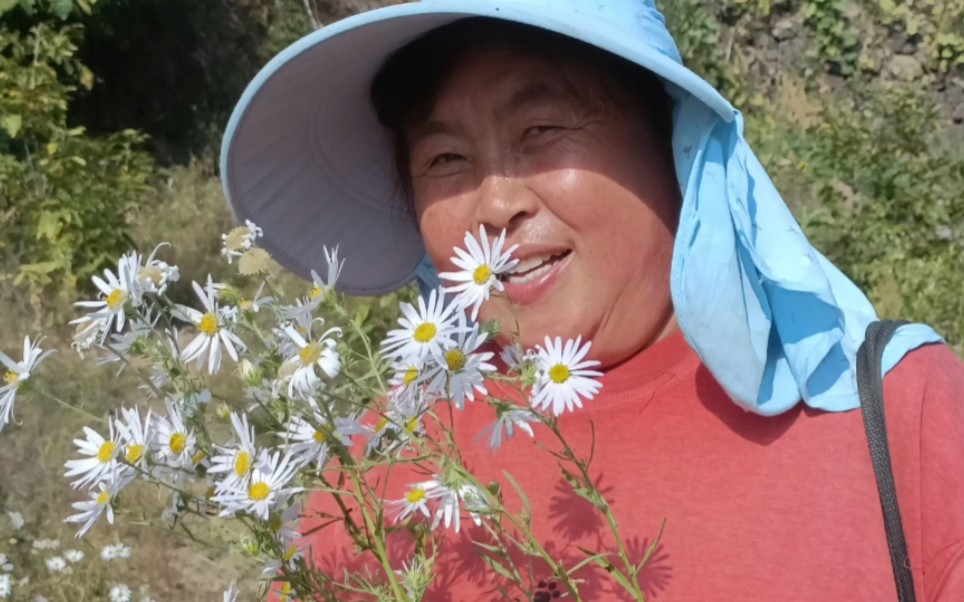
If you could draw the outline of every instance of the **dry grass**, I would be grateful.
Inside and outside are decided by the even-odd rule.
[[[28,524],[14,533],[4,515],[0,513],[0,536],[7,540],[0,548],[15,563],[14,578],[30,575],[31,583],[15,589],[13,600],[33,600],[33,595],[74,602],[104,600],[111,584],[125,583],[136,593],[140,585],[149,585],[148,594],[158,602],[168,600],[214,600],[233,578],[242,580],[246,597],[256,592],[257,563],[241,555],[232,535],[214,521],[194,521],[192,533],[214,545],[210,547],[191,541],[185,532],[146,524],[157,519],[169,498],[149,484],[140,484],[123,498],[116,527],[98,523],[84,540],[74,540],[75,529],[61,521],[72,512],[70,503],[80,498],[63,477],[63,463],[75,454],[72,438],[82,437],[82,425],[98,426],[95,418],[103,418],[112,407],[146,403],[132,375],[116,375],[116,366],[96,366],[92,357],[83,362],[70,348],[70,329],[62,326],[71,318],[63,303],[48,303],[45,314],[37,311],[40,307],[5,284],[0,294],[0,313],[9,327],[0,331],[0,348],[18,354],[23,334],[34,334],[44,326],[48,337],[44,347],[59,350],[37,371],[37,386],[91,414],[93,418],[66,409],[38,395],[21,396],[14,411],[20,424],[10,425],[0,433],[0,510],[20,511]],[[159,241],[171,242],[164,259],[180,265],[182,277],[174,296],[186,296],[191,279],[201,280],[219,264],[219,234],[233,224],[216,178],[196,165],[170,172],[154,200],[134,216],[133,236],[147,252]],[[58,538],[64,548],[84,550],[86,558],[70,576],[52,576],[42,560],[60,552],[30,552],[33,539]],[[108,564],[98,561],[101,545],[121,541],[133,548],[131,559]]]

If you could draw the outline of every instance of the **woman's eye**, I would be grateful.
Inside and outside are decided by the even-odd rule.
[[[559,126],[551,125],[538,125],[530,127],[526,130],[525,137],[528,138],[535,137],[561,128]]]
[[[453,153],[442,153],[432,158],[429,164],[429,167],[437,167],[442,166],[461,160],[463,156]]]

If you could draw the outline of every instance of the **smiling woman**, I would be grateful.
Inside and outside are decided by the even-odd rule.
[[[372,97],[382,123],[394,131],[398,173],[413,207],[429,257],[439,270],[452,269],[451,250],[460,245],[463,233],[485,227],[493,231],[507,230],[507,245],[517,244],[518,266],[503,279],[505,294],[482,306],[481,319],[516,325],[521,344],[528,348],[542,342],[547,332],[571,338],[581,335],[593,341],[595,357],[609,367],[675,331],[669,283],[673,238],[681,200],[673,167],[670,135],[671,105],[657,78],[626,61],[560,35],[484,19],[467,19],[436,30],[393,56],[373,81]]]
[[[342,289],[357,293],[384,292],[417,278],[424,293],[383,348],[396,367],[395,383],[424,403],[447,408],[446,435],[477,489],[409,458],[378,478],[379,495],[401,507],[392,545],[377,558],[395,589],[424,562],[434,578],[409,595],[427,600],[510,600],[509,590],[541,602],[569,594],[581,599],[768,600],[890,600],[897,594],[857,392],[857,353],[876,314],[858,288],[808,242],[743,136],[743,118],[715,89],[684,67],[661,14],[649,0],[433,0],[372,11],[326,27],[281,53],[252,84],[232,118],[222,156],[226,192],[239,217],[263,225],[265,246],[294,271],[324,269],[321,254],[310,250],[321,243],[350,245]],[[911,568],[920,599],[950,602],[964,593],[964,518],[955,503],[964,496],[964,406],[953,400],[964,387],[964,369],[929,326],[902,325],[882,356],[895,481],[909,550],[894,565]],[[330,575],[371,569],[372,549],[356,549],[351,521],[330,520],[346,512],[336,496],[313,495],[302,525],[314,565]],[[461,368],[481,344],[460,310],[498,325],[501,342],[517,342],[502,353],[504,375],[487,373],[433,398],[424,383]],[[439,275],[475,297],[454,310],[436,286]],[[531,392],[511,389],[508,374],[526,373],[526,358],[540,367]],[[507,550],[490,543],[496,522],[516,545]],[[482,485],[501,506],[490,515],[479,509]],[[419,357],[444,358],[430,377],[420,373]],[[425,544],[425,536],[443,520],[456,528]],[[404,438],[431,437],[406,423],[395,430]],[[589,457],[579,476],[564,467]],[[398,403],[373,428],[381,433]]]

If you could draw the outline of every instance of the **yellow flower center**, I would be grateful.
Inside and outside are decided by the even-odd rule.
[[[488,282],[492,274],[491,268],[487,264],[482,264],[475,269],[473,273],[473,279],[474,283],[481,286]]]
[[[109,462],[112,458],[115,447],[115,443],[111,441],[105,441],[100,447],[98,451],[97,457],[99,462],[104,463]]]
[[[224,242],[225,247],[228,251],[232,251],[236,252],[247,247],[249,237],[251,233],[247,226],[241,226],[233,229],[226,235]]]
[[[313,434],[313,439],[316,443],[321,444],[323,443],[328,439],[325,433],[319,430],[315,430]]]
[[[566,365],[559,363],[561,364],[556,364],[551,367],[548,373],[550,380],[557,384],[565,383],[570,377],[570,370]]]
[[[437,330],[436,326],[432,323],[427,322],[421,324],[415,329],[413,337],[416,342],[422,343],[426,343],[432,340],[436,336]]]
[[[192,458],[192,463],[196,465],[200,463],[205,457],[205,455],[203,451],[198,451]]]
[[[280,593],[280,602],[289,602],[290,598],[290,594],[292,593],[292,587],[290,582],[285,582],[281,588]]]
[[[406,421],[405,428],[409,433],[414,433],[417,428],[419,423],[417,417],[412,417]]]
[[[376,423],[375,428],[376,432],[380,432],[386,428],[390,420],[386,417],[383,417]]]
[[[19,375],[11,370],[6,372],[4,379],[7,385],[15,385],[18,381]]]
[[[452,349],[445,354],[445,359],[449,370],[454,373],[459,371],[466,365],[466,355],[459,349]]]
[[[128,296],[124,290],[118,289],[113,289],[106,299],[107,307],[111,310],[116,310],[124,304]]]
[[[283,556],[283,560],[287,562],[291,560],[295,556],[298,551],[298,546],[290,546],[286,551]]]
[[[415,381],[419,374],[419,370],[415,367],[410,367],[405,371],[403,378],[403,385],[409,385]]]
[[[104,505],[108,503],[110,497],[107,491],[101,491],[96,499],[96,503],[100,505]]]
[[[161,269],[155,266],[149,267],[141,267],[138,271],[138,275],[141,280],[150,280],[153,284],[158,285],[160,284],[163,276]]]
[[[178,454],[182,453],[186,449],[187,438],[185,434],[181,433],[173,433],[169,439],[169,446],[173,453]]]
[[[125,454],[125,458],[128,463],[134,464],[144,457],[144,446],[139,444],[132,444],[127,447]]]
[[[242,477],[248,473],[251,467],[251,457],[249,453],[245,451],[241,451],[235,456],[234,467],[234,471],[237,476]]]
[[[251,500],[258,501],[263,501],[270,495],[271,491],[270,486],[267,484],[261,481],[254,483],[249,487],[248,493]]]
[[[207,313],[202,316],[198,327],[201,332],[207,335],[212,336],[218,332],[219,326],[217,316],[212,313]]]
[[[319,360],[322,354],[321,346],[317,342],[313,342],[300,350],[299,356],[303,366],[309,366]]]
[[[309,293],[309,298],[314,299],[322,295],[326,290],[319,286],[314,286]]]
[[[415,504],[422,501],[426,496],[426,494],[424,490],[420,488],[416,488],[407,492],[405,496],[406,501],[410,504]]]

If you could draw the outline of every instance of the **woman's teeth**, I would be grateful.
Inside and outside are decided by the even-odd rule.
[[[503,274],[502,279],[506,282],[514,284],[522,284],[538,278],[544,275],[550,271],[554,262],[569,252],[554,254],[549,254],[528,258],[519,262],[512,270]]]

